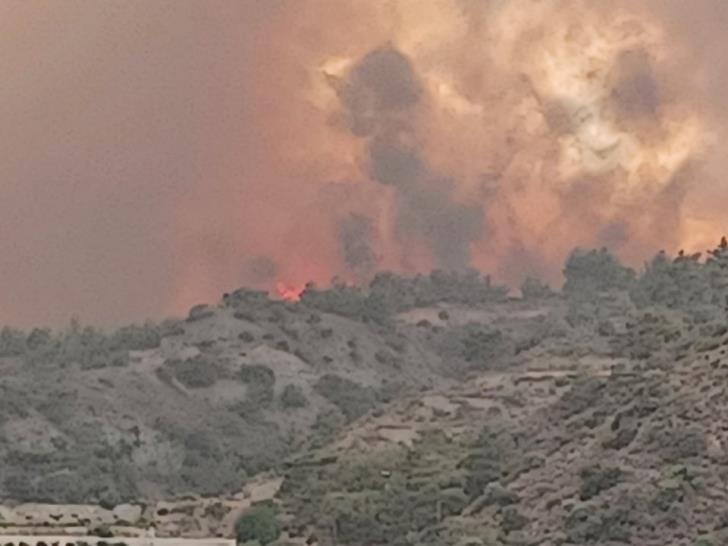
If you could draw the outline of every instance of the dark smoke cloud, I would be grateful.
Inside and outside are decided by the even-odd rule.
[[[372,220],[377,230],[368,247],[381,266],[396,269],[400,251],[424,245],[440,266],[459,267],[470,261],[508,281],[523,271],[539,275],[558,270],[577,232],[585,245],[608,243],[629,248],[637,266],[656,249],[654,233],[664,234],[658,244],[671,251],[689,212],[705,221],[706,245],[726,231],[724,204],[728,193],[725,156],[721,147],[700,166],[683,171],[654,199],[604,214],[589,201],[608,202],[614,191],[611,180],[589,180],[590,191],[557,199],[565,212],[545,216],[540,200],[522,204],[517,192],[551,198],[519,173],[519,155],[528,156],[529,137],[503,144],[519,125],[517,107],[523,98],[536,100],[549,128],[542,148],[577,129],[565,106],[552,97],[526,97],[524,82],[510,75],[510,67],[489,66],[480,29],[488,26],[488,5],[508,5],[477,0],[452,0],[463,7],[464,26],[432,51],[427,32],[439,23],[429,19],[416,47],[429,50],[418,60],[387,44],[409,20],[391,16],[396,7],[411,3],[274,0],[129,0],[118,2],[37,0],[0,2],[0,80],[2,84],[0,154],[0,323],[62,325],[75,313],[84,320],[107,325],[183,312],[193,304],[216,300],[222,292],[244,283],[271,286],[274,275],[301,285],[312,279],[325,282],[343,269],[366,264],[366,229],[343,228],[336,221],[354,212]],[[630,45],[611,73],[610,106],[621,125],[658,126],[662,114],[676,101],[715,123],[722,144],[728,115],[728,58],[725,54],[728,3],[724,0],[588,0],[588,6],[612,18],[616,7],[647,13],[648,21],[664,30],[667,49],[660,59]],[[420,114],[431,114],[428,92],[413,65],[424,61],[453,71],[460,95],[477,99],[492,93],[504,115],[483,116],[483,128],[448,126],[448,139],[437,137],[437,151],[452,158],[448,164],[419,141],[441,129],[437,115],[423,126]],[[482,172],[493,172],[478,203],[486,203],[487,217],[452,187],[466,179],[453,166],[490,153],[497,152]],[[312,75],[330,58],[358,59],[327,104],[309,102]],[[352,180],[344,195],[327,198],[325,209],[317,202],[321,186],[332,180]],[[346,137],[324,130],[337,103],[347,116]],[[546,217],[547,228],[508,220],[529,215]],[[383,234],[392,229],[403,242],[397,248]],[[568,13],[580,2],[553,2]],[[438,2],[420,2],[415,9],[426,12]],[[393,225],[389,225],[392,200],[396,206]]]
[[[649,117],[655,116],[660,104],[660,91],[649,55],[644,51],[636,51],[630,50],[622,53],[617,63],[615,74],[615,82],[612,91],[612,98],[619,113],[624,116]]]
[[[377,262],[373,249],[373,244],[375,233],[373,222],[369,217],[357,213],[353,213],[338,221],[337,227],[338,237],[340,245],[340,251],[348,268],[359,280],[366,280],[376,272]]]
[[[418,147],[415,130],[418,108],[422,107],[423,89],[411,63],[402,53],[388,45],[368,53],[354,66],[340,93],[341,100],[348,116],[350,130],[356,135],[367,139],[370,177],[380,183],[395,188],[397,205],[396,234],[401,241],[414,240],[423,242],[429,249],[438,268],[449,269],[464,269],[470,264],[470,244],[480,238],[483,225],[481,206],[467,206],[457,202],[452,195],[453,181],[439,175],[430,168]]]

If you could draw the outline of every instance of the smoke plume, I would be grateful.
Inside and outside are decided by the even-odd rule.
[[[4,194],[0,202],[1,320],[10,324],[62,323],[75,313],[84,320],[114,323],[180,312],[243,284],[295,293],[309,281],[325,284],[333,277],[361,283],[382,268],[406,273],[475,267],[515,286],[528,275],[559,283],[563,260],[575,246],[608,246],[636,267],[656,251],[712,247],[725,229],[723,205],[728,192],[720,146],[727,124],[725,33],[728,5],[721,0],[686,2],[679,0],[510,0],[252,1],[199,3],[193,0],[131,1],[111,4],[85,0],[5,4],[0,5],[4,99],[1,171]]]
[[[438,175],[431,169],[419,148],[416,122],[423,90],[411,63],[403,54],[391,47],[383,47],[370,52],[353,67],[341,90],[340,95],[351,133],[366,139],[369,175],[373,180],[395,189],[396,227],[393,235],[400,244],[403,252],[402,263],[407,264],[406,250],[421,242],[431,254],[436,267],[447,269],[461,269],[470,264],[470,244],[480,236],[481,216],[477,206],[470,206],[456,202],[452,195],[453,180]]]

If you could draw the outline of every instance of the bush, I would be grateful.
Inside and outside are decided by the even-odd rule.
[[[26,335],[21,331],[12,329],[8,327],[4,327],[0,333],[0,357],[7,357],[20,356],[24,354],[26,350]]]
[[[105,538],[109,538],[113,537],[113,533],[110,527],[106,524],[102,524],[92,529],[90,534],[97,537]]]
[[[264,365],[242,365],[238,374],[238,378],[247,385],[248,389],[245,401],[241,403],[239,409],[241,414],[257,411],[262,407],[267,406],[273,399],[274,395],[275,375],[272,369]]]
[[[355,420],[365,414],[374,407],[377,401],[377,396],[373,389],[361,385],[348,379],[332,374],[326,374],[321,377],[314,388],[318,393],[340,409],[348,422]]]
[[[485,426],[482,430],[474,444],[470,453],[465,461],[465,467],[468,472],[466,480],[465,491],[472,499],[481,495],[489,484],[501,481],[508,476],[510,467],[515,465],[517,457],[517,451],[514,437],[507,430]]]
[[[577,544],[584,544],[595,543],[600,544],[617,542],[631,544],[632,529],[636,522],[637,509],[638,503],[629,498],[622,498],[613,504],[604,507],[586,506],[575,509],[567,516],[565,523],[565,530],[569,542]]]
[[[161,342],[161,337],[158,328],[151,323],[147,323],[142,326],[134,325],[126,326],[119,329],[111,336],[110,343],[112,349],[119,349],[129,351],[138,351],[155,349],[159,347]]]
[[[277,521],[275,511],[270,507],[265,506],[253,508],[240,517],[235,526],[236,535],[238,543],[244,543],[250,541],[256,541],[262,545],[266,545],[278,539],[281,533],[280,527]]]
[[[212,317],[214,314],[214,310],[208,305],[204,304],[200,304],[191,308],[187,318],[187,322],[194,322],[202,320],[206,318]]]
[[[216,382],[220,374],[220,371],[215,363],[201,355],[182,361],[176,360],[168,361],[164,364],[171,369],[175,378],[183,385],[188,388],[205,388],[213,386]]]
[[[670,428],[653,428],[648,435],[648,442],[656,448],[660,457],[667,463],[681,463],[688,459],[703,456],[706,450],[706,444],[705,435],[702,430],[694,426],[678,425]]]
[[[605,249],[586,251],[578,249],[571,254],[566,263],[564,271],[565,283],[563,288],[564,294],[570,297],[584,297],[589,298],[598,293],[613,290],[627,290],[634,284],[635,272],[619,263],[617,259]]]
[[[441,332],[435,341],[437,352],[448,361],[455,359],[465,362],[471,369],[492,369],[502,356],[512,354],[513,348],[500,330],[495,329],[476,323],[470,323],[460,326]]]
[[[284,408],[300,408],[305,407],[308,403],[303,391],[299,386],[288,384],[283,390],[281,394],[281,402]]]
[[[622,471],[618,468],[603,468],[597,464],[583,469],[581,472],[582,483],[580,489],[580,496],[581,500],[588,500],[598,495],[602,492],[615,486],[622,480]]]
[[[540,300],[553,297],[557,294],[547,284],[540,280],[531,277],[527,277],[520,287],[522,296],[524,300]]]
[[[323,290],[318,289],[310,283],[301,295],[301,302],[311,307],[323,312],[335,314],[359,321],[386,324],[390,318],[390,308],[380,294],[364,292],[361,288],[349,286],[342,284],[335,284],[330,288]]]

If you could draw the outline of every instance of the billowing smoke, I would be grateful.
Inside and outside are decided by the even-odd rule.
[[[354,274],[357,280],[365,281],[375,273],[377,265],[376,257],[372,249],[373,240],[375,236],[373,224],[370,218],[359,214],[352,213],[339,221],[338,226],[338,236],[341,247],[340,251],[350,272]]]
[[[432,171],[419,148],[416,130],[416,117],[420,110],[423,90],[411,63],[403,54],[388,45],[370,52],[353,67],[345,83],[341,84],[340,96],[351,133],[367,139],[368,173],[377,182],[395,189],[395,202],[397,207],[395,237],[401,244],[403,263],[407,263],[406,251],[414,244],[423,243],[432,255],[436,266],[445,269],[462,269],[470,263],[470,244],[479,238],[482,225],[480,207],[455,202],[452,193],[453,181]]]
[[[120,322],[180,312],[244,284],[295,293],[310,280],[325,285],[333,276],[361,283],[380,269],[411,273],[473,266],[515,286],[526,276],[540,276],[558,285],[564,259],[575,246],[608,246],[636,267],[658,250],[703,250],[725,232],[726,162],[718,144],[726,140],[728,63],[725,54],[727,2],[670,0],[385,0],[349,2],[330,0],[201,3],[194,0],[132,0],[116,4],[81,0],[62,3],[0,3],[4,126],[13,128],[2,137],[0,236],[0,322],[63,324],[73,313],[88,321]]]
[[[274,36],[308,36],[303,45],[265,52],[282,74],[298,71],[304,95],[282,94],[297,108],[306,103],[307,123],[301,127],[297,157],[316,157],[314,161],[290,161],[291,169],[318,174],[318,180],[353,179],[360,211],[374,222],[377,235],[372,251],[383,268],[408,271],[476,266],[513,285],[526,275],[540,275],[558,283],[563,259],[574,246],[609,246],[627,260],[638,264],[657,248],[675,248],[687,239],[687,196],[695,192],[712,133],[708,120],[679,86],[687,73],[675,63],[678,40],[649,7],[613,2],[606,6],[580,0],[534,1],[526,11],[519,2],[403,1],[346,5],[321,0],[310,13],[326,13],[325,23],[301,13],[274,26]],[[347,268],[348,257],[340,255],[328,263],[327,272],[336,275]],[[307,178],[301,181],[315,195],[318,182]],[[339,208],[349,211],[351,201],[342,201]]]

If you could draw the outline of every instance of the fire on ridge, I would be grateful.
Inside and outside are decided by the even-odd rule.
[[[268,191],[283,194],[295,186],[296,198],[285,200],[286,219],[249,245],[276,263],[276,273],[258,285],[269,288],[327,282],[333,277],[358,283],[379,270],[411,272],[474,267],[516,285],[527,274],[558,281],[564,257],[576,246],[609,246],[630,263],[639,263],[657,248],[674,248],[689,240],[700,240],[682,202],[696,184],[696,173],[712,144],[712,126],[684,94],[679,94],[672,59],[675,43],[658,17],[646,10],[614,5],[608,10],[586,1],[556,2],[499,2],[413,1],[343,4],[321,0],[302,10],[283,11],[259,39],[258,100],[275,106],[264,111],[257,128],[276,161],[266,167]]]

